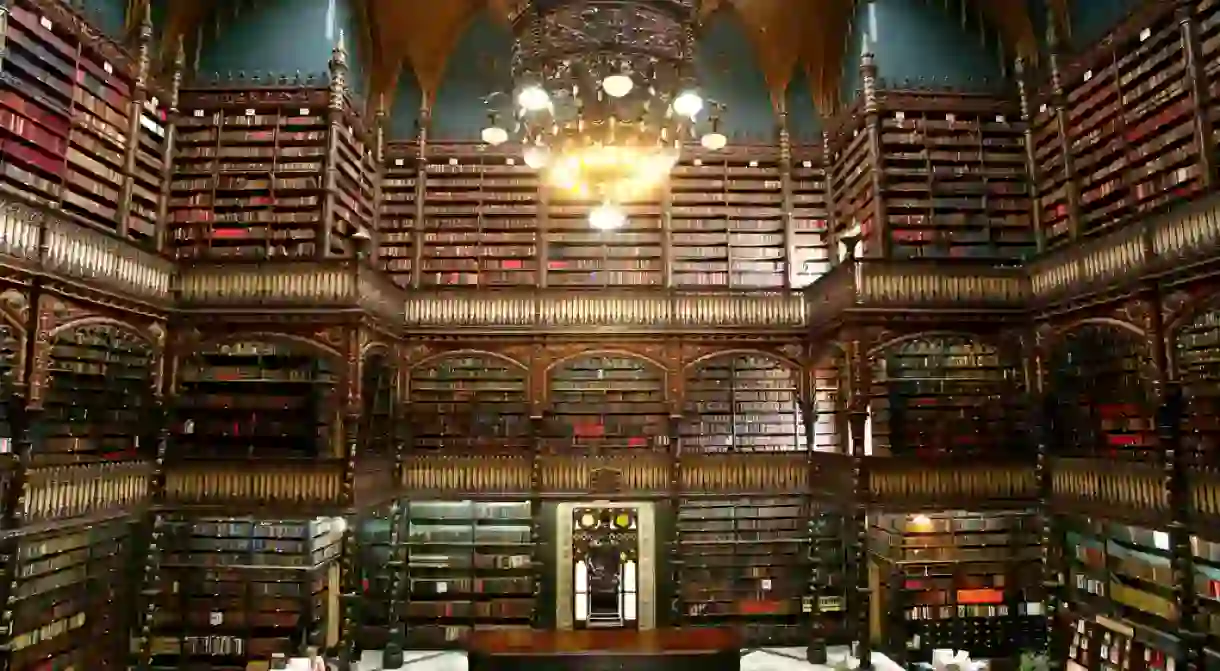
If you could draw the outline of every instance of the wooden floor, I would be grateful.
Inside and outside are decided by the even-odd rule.
[[[648,655],[663,656],[669,654],[686,655],[697,653],[737,652],[740,648],[740,638],[731,630],[708,628],[687,629],[664,629],[645,631],[610,629],[570,631],[517,630],[497,631],[473,631],[467,640],[467,647],[471,651],[488,655],[518,655],[522,654],[555,655],[598,653]]]

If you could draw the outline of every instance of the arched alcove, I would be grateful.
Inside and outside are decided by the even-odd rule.
[[[45,401],[45,434],[40,446],[45,453],[72,460],[116,459],[146,456],[152,452],[152,430],[149,413],[153,404],[157,352],[148,340],[127,326],[109,322],[87,322],[58,331],[52,337]]]
[[[822,143],[822,123],[821,114],[814,101],[813,92],[807,74],[803,68],[798,68],[791,79],[785,92],[785,105],[788,127],[792,143],[798,145],[811,145],[820,147]]]
[[[874,355],[870,411],[872,448],[874,453],[941,455],[995,454],[1001,452],[1019,452],[1030,446],[1018,428],[1026,406],[1018,365],[993,345],[963,334],[929,334],[898,341],[884,347]]]
[[[397,369],[389,350],[378,347],[369,350],[364,356],[361,367],[362,437],[360,449],[372,455],[389,458],[394,452],[397,427],[395,423],[396,385]]]
[[[392,100],[388,122],[388,140],[394,141],[413,140],[417,139],[421,105],[423,101],[422,92],[417,79],[409,63],[404,62],[398,78]]]
[[[807,443],[799,402],[799,378],[795,371],[778,359],[759,353],[731,353],[698,362],[686,371],[684,412],[680,430],[681,448],[684,453],[768,452],[788,452],[804,450]]]
[[[425,450],[469,451],[529,449],[528,388],[526,369],[489,354],[472,352],[454,354],[426,362],[411,370],[409,396],[413,448]]]
[[[1184,447],[1203,465],[1215,469],[1220,463],[1220,307],[1213,306],[1201,312],[1176,330],[1172,341],[1177,379],[1181,381],[1185,398],[1185,412],[1183,432]]]
[[[664,446],[668,438],[665,398],[665,372],[650,361],[624,353],[594,353],[563,361],[550,370],[548,376],[548,396],[549,406],[544,428],[545,446],[553,451],[612,449],[645,449]]]
[[[334,359],[303,341],[267,339],[225,341],[206,345],[184,359],[179,369],[178,420],[179,434],[175,441],[176,457],[187,458],[199,456],[317,458],[336,454],[338,431],[337,367]]]
[[[735,143],[766,143],[774,141],[777,120],[766,80],[758,61],[755,49],[740,18],[732,11],[726,9],[717,12],[705,21],[698,39],[695,58],[695,67],[706,98],[728,106],[721,118],[723,131]]]
[[[473,18],[447,59],[445,73],[436,93],[431,122],[431,136],[443,140],[463,140],[478,141],[482,130],[488,123],[488,108],[482,102],[489,94],[506,89],[511,81],[511,65],[513,38],[506,23],[496,20],[486,11]]]
[[[1151,401],[1142,373],[1147,354],[1142,337],[1130,330],[1113,324],[1092,322],[1079,325],[1061,334],[1054,344],[1048,361],[1047,386],[1056,396],[1050,401],[1057,410],[1053,419],[1060,453],[1133,457],[1148,456],[1155,440],[1152,423]]]

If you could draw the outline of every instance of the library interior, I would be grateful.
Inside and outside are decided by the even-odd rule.
[[[1220,671],[1220,0],[0,0],[0,671],[382,671],[893,671]]]

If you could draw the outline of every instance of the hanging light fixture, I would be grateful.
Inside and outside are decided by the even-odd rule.
[[[493,146],[498,146],[508,141],[509,137],[508,132],[498,125],[497,115],[493,114],[489,116],[489,124],[481,131],[481,138],[484,143]]]
[[[700,138],[700,143],[703,148],[712,151],[718,151],[727,147],[727,138],[720,130],[720,120],[718,116],[713,116],[711,122],[711,129]]]
[[[728,141],[713,124],[710,134],[701,133],[696,118],[707,104],[695,85],[693,59],[698,0],[526,0],[514,19],[513,94],[494,93],[485,100],[516,102],[512,108],[497,110],[513,117],[517,129],[501,136],[498,124],[485,130],[484,141],[491,146],[512,140],[524,145],[524,163],[537,170],[545,170],[543,177],[552,186],[573,197],[601,203],[590,214],[590,225],[609,230],[626,223],[621,204],[650,194],[669,177],[684,144],[699,141],[706,147],[724,148]]]

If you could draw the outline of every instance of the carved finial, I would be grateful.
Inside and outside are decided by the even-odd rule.
[[[877,69],[874,54],[866,50],[862,55],[860,66],[862,91],[863,93],[866,113],[877,112]]]

